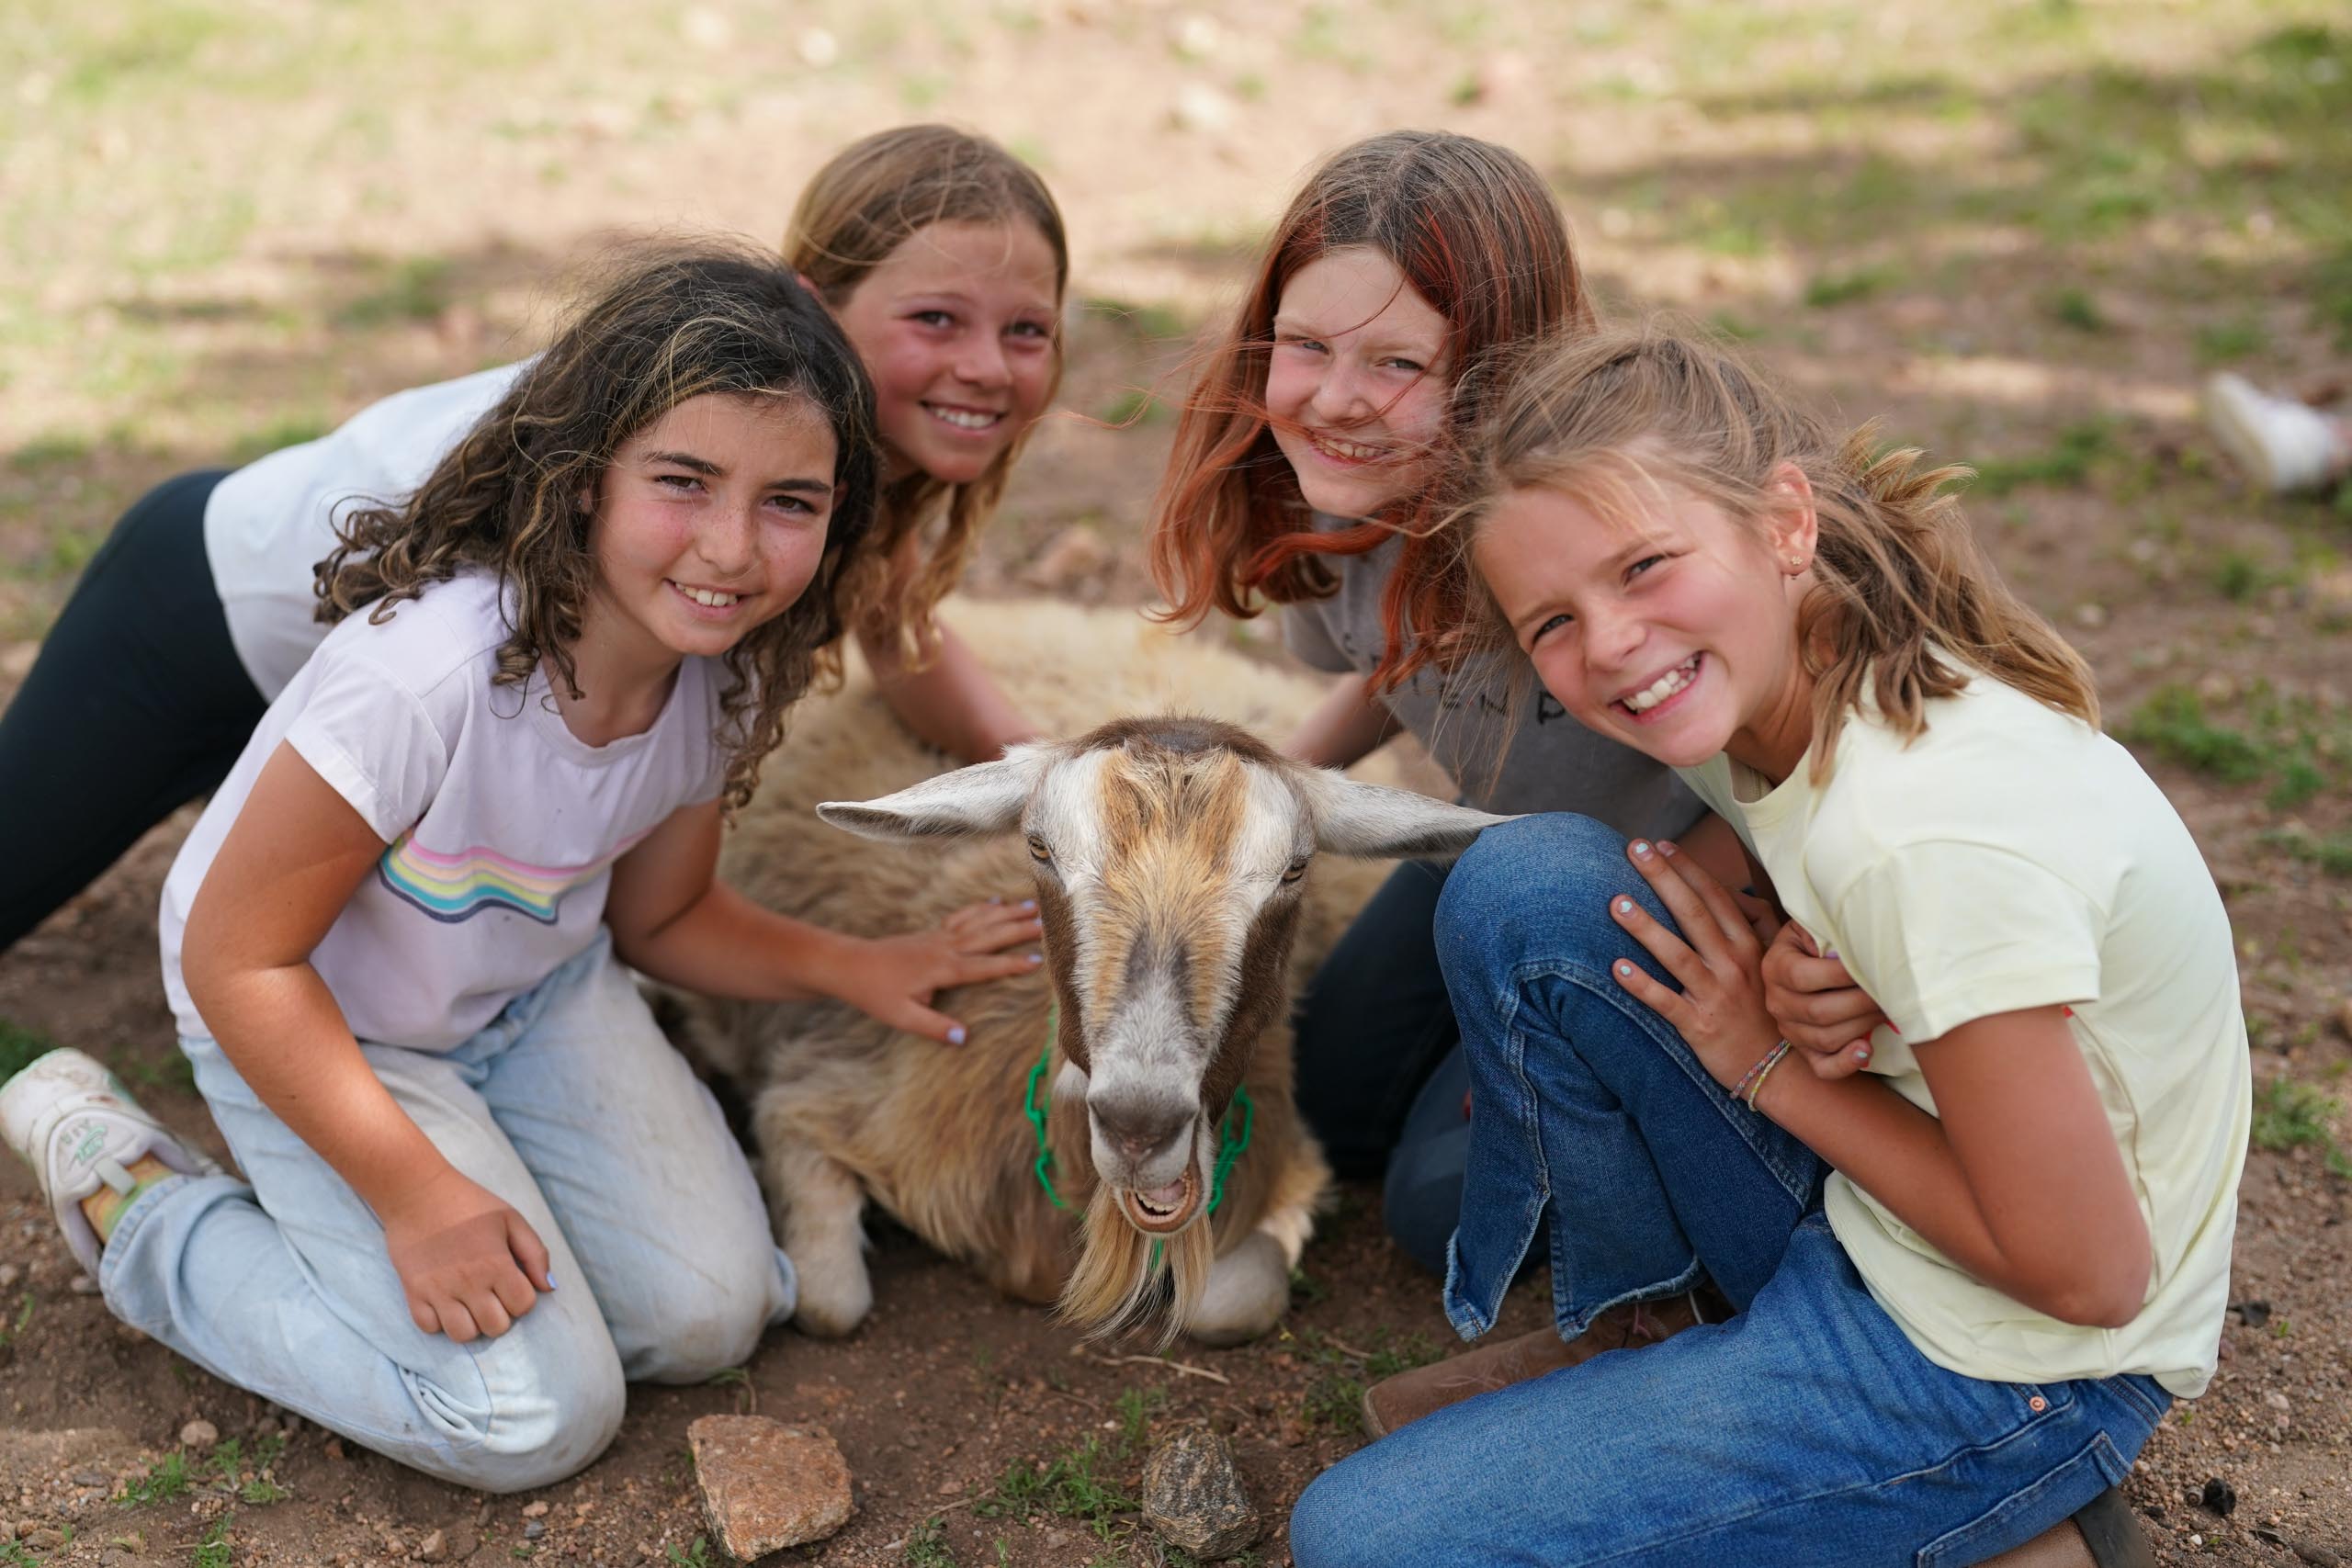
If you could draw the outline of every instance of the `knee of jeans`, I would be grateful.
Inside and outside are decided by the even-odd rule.
[[[1604,823],[1573,813],[1554,813],[1522,818],[1486,829],[1457,863],[1441,896],[1435,919],[1438,945],[1450,971],[1462,960],[1486,954],[1512,960],[1532,933],[1530,916],[1541,916],[1545,932],[1555,934],[1563,918],[1578,924],[1586,915],[1611,932],[1604,907],[1608,893],[1621,886],[1638,889],[1640,879],[1624,859],[1625,840]]]
[[[757,1247],[723,1267],[700,1270],[692,1281],[678,1280],[677,1289],[665,1291],[652,1320],[628,1336],[642,1348],[628,1368],[631,1375],[644,1381],[669,1383],[697,1383],[749,1359],[777,1308],[777,1254],[763,1234]]]
[[[1375,1528],[1385,1506],[1396,1501],[1393,1494],[1385,1495],[1361,1455],[1332,1467],[1308,1485],[1294,1507],[1288,1530],[1292,1559],[1298,1568],[1393,1568],[1396,1562],[1419,1560],[1393,1555]]]
[[[616,1437],[625,1412],[626,1388],[618,1356],[608,1342],[592,1348],[575,1345],[550,1346],[504,1359],[505,1364],[482,1369],[493,1390],[477,1440],[461,1456],[464,1483],[492,1493],[511,1493],[548,1486],[572,1475],[598,1457]]]

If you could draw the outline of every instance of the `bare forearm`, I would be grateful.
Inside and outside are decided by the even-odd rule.
[[[1284,748],[1291,755],[1314,766],[1344,768],[1362,759],[1395,735],[1402,727],[1388,705],[1373,692],[1367,675],[1341,676],[1302,723]]]
[[[860,633],[860,646],[876,675],[877,688],[902,721],[922,739],[966,761],[989,761],[1001,756],[1005,747],[1035,738],[1038,732],[1014,707],[966,642],[951,629],[939,625],[933,659],[919,670],[908,669],[895,638]]]
[[[1868,1074],[1826,1080],[1786,1062],[1769,1076],[1756,1107],[1886,1207],[1971,1276],[2034,1309],[2073,1323],[2129,1317],[2085,1289],[2090,1257],[2080,1227],[2052,1206],[1997,1226],[1974,1191],[1943,1124]]]
[[[844,952],[858,940],[765,909],[722,882],[713,881],[703,894],[669,920],[639,932],[615,926],[616,953],[626,964],[662,982],[714,997],[750,1001],[791,1001],[834,994]]]
[[[220,1048],[255,1095],[379,1213],[397,1204],[400,1194],[447,1168],[447,1160],[376,1077],[324,983],[307,962],[215,977],[203,985],[190,976],[191,994]]]

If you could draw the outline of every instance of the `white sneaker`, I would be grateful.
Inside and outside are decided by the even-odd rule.
[[[73,1254],[89,1274],[96,1277],[102,1245],[80,1204],[105,1186],[127,1194],[137,1185],[128,1168],[142,1156],[152,1156],[173,1170],[190,1175],[219,1174],[219,1165],[190,1150],[140,1107],[124,1086],[98,1062],[80,1051],[62,1047],[41,1055],[0,1087],[0,1137],[32,1167]]]
[[[2317,488],[2330,479],[2347,456],[2333,422],[2324,413],[2297,400],[2265,393],[2234,373],[2222,372],[2211,377],[2203,389],[2202,406],[2210,430],[2247,478],[2264,491],[2284,493]]]

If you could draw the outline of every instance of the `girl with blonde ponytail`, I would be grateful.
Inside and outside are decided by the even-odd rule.
[[[2053,1529],[2067,1548],[2045,1561],[2102,1562],[2064,1522],[2113,1488],[2172,1399],[2201,1393],[2215,1365],[2251,1093],[2228,921],[2190,835],[2131,756],[2101,734],[2086,668],[1982,558],[1951,489],[1967,472],[1828,430],[1711,344],[1639,329],[1545,345],[1521,365],[1461,473],[1457,558],[1414,591],[1465,605],[1446,657],[1509,637],[1552,695],[1583,724],[1668,764],[1740,835],[1759,899],[1735,897],[1672,842],[1624,840],[1584,818],[1532,817],[1487,832],[1454,869],[1437,913],[1437,942],[1475,1085],[1469,1168],[1445,1306],[1465,1337],[1484,1333],[1547,1215],[1558,1340],[1577,1337],[1604,1308],[1670,1297],[1707,1277],[1736,1314],[1614,1356],[1510,1356],[1488,1379],[1374,1388],[1367,1407],[1402,1429],[1325,1475],[1301,1498],[1291,1538],[1301,1568],[1344,1563],[1981,1563]],[[1850,976],[1874,1006],[1864,1038],[1820,1041],[1785,984],[1841,985]],[[1643,1421],[1655,1409],[1704,1411],[1702,1421]],[[1570,1368],[1512,1384],[1513,1366]]]

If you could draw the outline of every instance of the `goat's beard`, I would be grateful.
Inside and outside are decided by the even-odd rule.
[[[1164,1348],[1191,1317],[1205,1289],[1215,1255],[1214,1233],[1204,1203],[1190,1223],[1172,1234],[1157,1237],[1139,1232],[1127,1221],[1114,1190],[1098,1182],[1090,1201],[1081,1228],[1082,1247],[1061,1293],[1057,1314],[1095,1338],[1142,1330],[1158,1315],[1157,1344]]]

